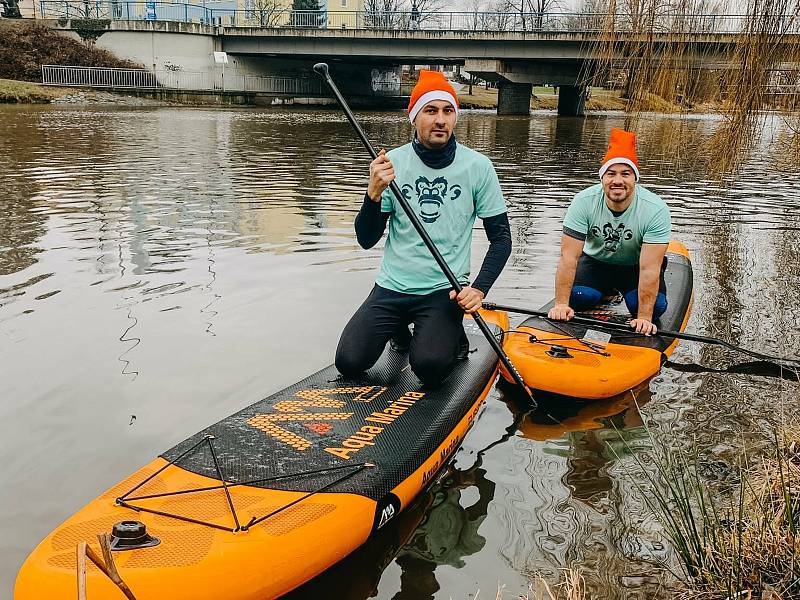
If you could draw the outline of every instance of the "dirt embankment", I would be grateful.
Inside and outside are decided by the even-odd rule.
[[[590,111],[619,110],[625,110],[629,102],[625,99],[620,97],[620,90],[608,90],[601,88],[593,88],[589,97],[586,102],[586,109]],[[459,102],[463,108],[488,109],[495,109],[497,105],[497,89],[488,89],[478,86],[473,86],[473,94],[459,94]],[[535,110],[556,110],[558,105],[558,95],[553,93],[553,88],[535,88],[531,101],[531,108]],[[650,110],[660,112],[679,112],[682,108],[653,95]]]
[[[0,103],[51,103],[69,105],[81,105],[94,104],[115,105],[128,107],[133,106],[171,106],[177,103],[150,98],[109,91],[74,87],[58,87],[44,86],[37,83],[0,79]]]
[[[626,106],[626,100],[622,99],[617,91],[594,88],[586,104],[587,110],[624,110]],[[493,109],[497,107],[497,89],[488,89],[478,86],[473,86],[473,94],[459,94],[459,103],[463,108],[486,109]],[[558,105],[558,96],[553,93],[553,88],[535,89],[531,101],[531,109],[556,109]]]

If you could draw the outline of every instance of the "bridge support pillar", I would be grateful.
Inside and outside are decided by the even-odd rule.
[[[533,85],[530,83],[516,83],[501,79],[499,83],[497,113],[499,115],[530,115],[530,105]]]
[[[558,107],[557,111],[559,116],[585,116],[586,86],[562,85],[559,86],[558,101]]]

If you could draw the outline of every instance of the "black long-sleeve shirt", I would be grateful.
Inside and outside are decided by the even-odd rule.
[[[499,276],[511,253],[512,242],[508,214],[504,213],[483,219],[483,223],[489,243],[489,248],[483,262],[480,271],[471,286],[487,294]],[[381,212],[381,203],[372,201],[366,193],[364,201],[355,220],[355,230],[358,243],[365,249],[373,247],[381,238],[385,230],[390,213]]]

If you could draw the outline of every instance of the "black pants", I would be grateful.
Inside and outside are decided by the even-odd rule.
[[[441,290],[425,295],[403,294],[375,285],[369,296],[359,308],[345,327],[337,347],[335,364],[340,373],[349,377],[356,376],[373,366],[382,353],[387,342],[394,337],[408,337],[408,325],[414,323],[414,333],[410,341],[409,360],[412,370],[425,385],[432,386],[438,385],[449,373],[456,361],[460,340],[465,337],[462,323],[463,312],[455,301],[449,299],[449,289]]]

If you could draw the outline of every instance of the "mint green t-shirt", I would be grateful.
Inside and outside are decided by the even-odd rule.
[[[586,236],[583,252],[598,260],[612,264],[627,265],[638,264],[642,243],[665,244],[671,241],[671,221],[668,205],[657,195],[637,183],[633,202],[621,215],[615,216],[606,204],[602,184],[597,184],[576,194],[566,213],[563,223],[564,227]]]
[[[487,157],[457,143],[455,159],[451,165],[442,169],[432,169],[422,162],[409,143],[386,153],[394,166],[396,182],[450,268],[461,284],[468,284],[470,275],[470,254],[473,225],[476,217],[486,218],[502,214],[507,210],[495,169]],[[381,211],[389,214],[389,229],[380,271],[376,281],[379,286],[402,293],[422,295],[451,286],[391,191],[388,187],[381,197]]]

